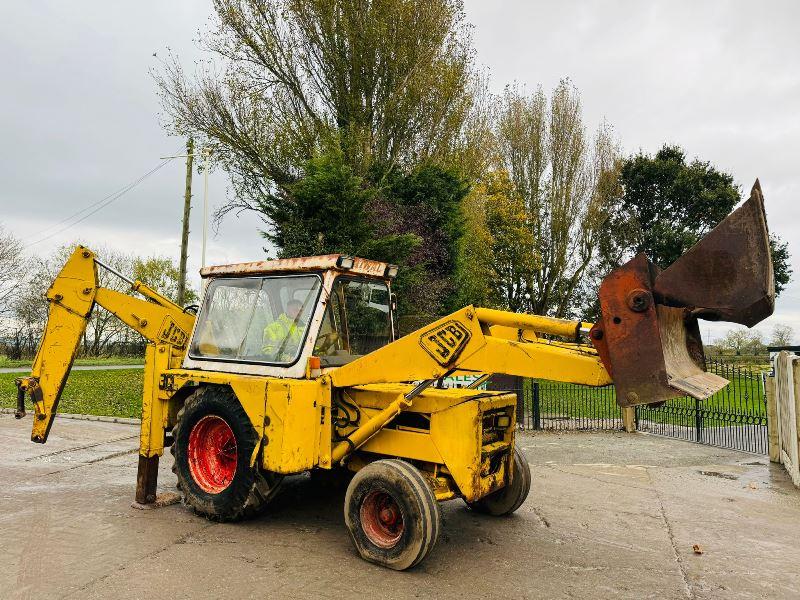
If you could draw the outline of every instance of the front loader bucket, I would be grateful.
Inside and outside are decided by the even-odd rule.
[[[721,389],[728,383],[726,379],[705,371],[705,359],[697,319],[730,321],[751,327],[772,314],[774,307],[774,283],[768,233],[761,189],[757,180],[749,199],[663,272],[642,253],[610,273],[602,282],[599,292],[602,318],[591,330],[591,338],[614,382],[619,406],[656,403],[685,394],[703,400]]]

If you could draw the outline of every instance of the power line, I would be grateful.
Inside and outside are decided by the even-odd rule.
[[[34,246],[58,235],[84,221],[101,210],[110,205],[140,184],[142,182],[174,159],[172,158],[167,158],[156,166],[125,186],[113,193],[99,200],[63,219],[59,222],[42,231],[47,231],[62,224],[66,223],[85,213],[82,217],[60,229],[25,245],[26,248]]]

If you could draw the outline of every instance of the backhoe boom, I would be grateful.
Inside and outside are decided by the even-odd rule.
[[[91,314],[96,305],[103,307],[151,342],[166,344],[179,351],[185,349],[194,321],[194,316],[186,313],[177,305],[139,281],[130,281],[98,261],[89,249],[79,246],[73,253],[45,294],[49,304],[47,324],[33,364],[31,376],[16,380],[19,390],[17,418],[24,416],[24,393],[29,394],[33,401],[35,414],[31,439],[38,443],[46,442],[61,395]],[[144,300],[111,289],[100,287],[97,272],[98,266],[107,269],[131,283],[131,290],[145,296]]]

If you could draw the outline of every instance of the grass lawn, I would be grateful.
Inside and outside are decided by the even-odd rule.
[[[58,412],[65,413],[98,415],[140,418],[143,389],[143,369],[122,369],[120,370],[74,371],[70,375],[58,406]],[[16,407],[16,387],[14,381],[21,374],[9,373],[0,373],[0,407]],[[32,411],[30,400],[26,398],[26,410]]]
[[[144,356],[140,357],[107,357],[79,358],[75,360],[74,365],[80,366],[125,365],[144,365]],[[0,368],[30,367],[33,361],[28,359],[16,360],[11,360],[4,356],[0,356]]]

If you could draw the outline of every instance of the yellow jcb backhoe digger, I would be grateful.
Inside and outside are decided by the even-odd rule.
[[[147,339],[136,504],[147,505],[156,502],[157,465],[165,447],[170,446],[183,502],[211,520],[238,520],[263,510],[275,494],[283,476],[314,469],[355,471],[346,493],[344,517],[354,543],[363,558],[394,569],[406,569],[422,561],[435,545],[440,529],[439,502],[461,497],[473,510],[495,516],[512,513],[525,501],[532,481],[528,463],[514,445],[516,397],[510,393],[476,389],[494,373],[601,386],[614,381],[620,406],[659,402],[685,393],[703,400],[728,382],[705,371],[697,318],[720,319],[752,326],[773,312],[774,288],[763,199],[757,183],[749,200],[663,273],[641,254],[609,275],[600,286],[601,321],[594,324],[468,306],[397,340],[392,282],[398,271],[394,265],[340,255],[280,260],[210,267],[201,272],[206,284],[201,307],[195,316],[145,285],[115,272],[84,247],[77,248],[47,292],[49,319],[30,376],[18,380],[18,417],[24,417],[26,394],[33,400],[33,442],[46,443],[59,400],[90,313],[99,304]],[[98,287],[98,267],[124,278],[143,299]],[[443,377],[460,374],[481,374],[471,388],[439,389],[433,384]]]

